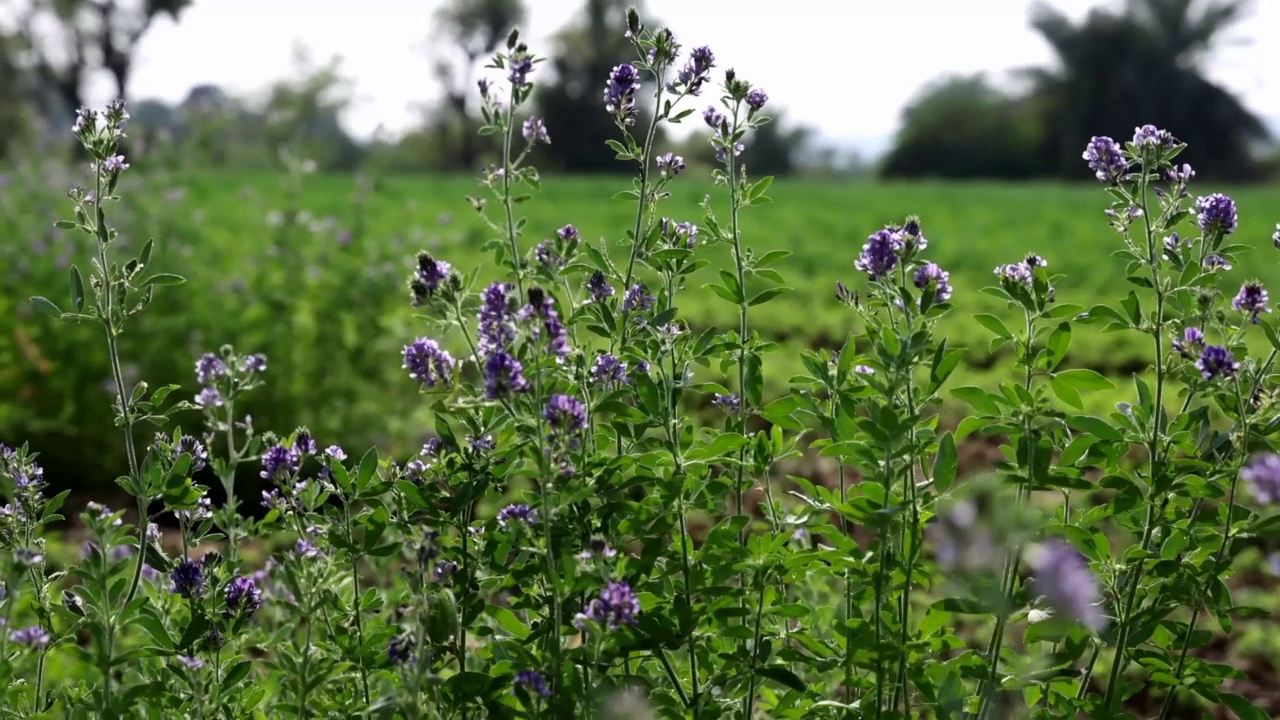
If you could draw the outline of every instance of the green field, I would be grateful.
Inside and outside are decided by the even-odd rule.
[[[481,190],[471,178],[381,177],[362,194],[358,180],[345,176],[309,176],[293,195],[285,176],[186,171],[133,178],[108,216],[129,244],[156,237],[158,270],[185,273],[190,283],[163,293],[126,335],[123,350],[129,371],[155,385],[174,381],[195,392],[191,368],[196,355],[225,343],[270,356],[270,384],[251,411],[261,428],[287,432],[295,424],[308,423],[322,439],[355,447],[375,441],[394,451],[415,445],[426,432],[413,386],[400,372],[399,349],[423,329],[413,318],[404,284],[415,252],[426,248],[464,270],[480,266],[482,279],[493,277],[492,262],[478,248],[491,235],[464,198]],[[800,366],[796,348],[841,346],[855,319],[832,298],[837,279],[856,289],[864,282],[852,265],[868,233],[913,213],[921,216],[931,258],[951,273],[955,308],[940,328],[952,344],[967,347],[966,363],[950,384],[992,384],[1007,360],[988,353],[989,333],[971,318],[977,312],[1005,313],[998,301],[978,291],[991,281],[993,268],[1034,251],[1048,259],[1052,271],[1066,275],[1058,284],[1059,301],[1087,305],[1115,301],[1127,292],[1122,261],[1110,255],[1121,243],[1104,218],[1109,196],[1094,184],[852,183],[788,180],[773,185],[770,205],[748,209],[743,218],[744,243],[760,252],[782,248],[793,253],[779,268],[792,290],[751,317],[754,327],[784,345],[765,365],[775,393]],[[86,265],[89,249],[51,225],[65,213],[64,176],[15,175],[0,201],[6,288],[0,309],[9,325],[0,336],[0,442],[31,440],[48,451],[72,441],[84,458],[49,457],[49,473],[90,481],[95,466],[114,469],[118,439],[102,419],[108,411],[107,361],[100,337],[87,327],[61,326],[31,312],[26,296],[66,297],[68,261]],[[611,196],[629,185],[624,177],[549,177],[519,212],[527,217],[525,248],[572,222],[590,242],[603,238],[625,259],[620,237],[634,223],[634,205]],[[1228,274],[1228,284],[1253,276],[1276,288],[1280,270],[1269,238],[1280,215],[1280,188],[1214,188],[1201,184],[1196,192],[1228,191],[1240,205],[1239,240],[1257,247]],[[1138,335],[1101,335],[1081,326],[1065,363],[1118,376],[1141,369],[1149,348]],[[700,286],[730,261],[727,246],[702,247],[711,263],[686,294],[680,315],[694,328],[736,323],[736,309]],[[676,220],[701,221],[700,203],[709,192],[717,209],[727,204],[723,189],[696,178],[680,178],[660,213]],[[277,221],[291,206],[303,212],[296,227]],[[1116,398],[1095,395],[1090,402],[1105,408]]]

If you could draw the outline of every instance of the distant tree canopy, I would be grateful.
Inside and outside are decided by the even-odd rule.
[[[959,78],[930,87],[906,110],[896,144],[881,170],[885,175],[1012,178],[1034,175],[1079,179],[1082,149],[1092,135],[1109,135],[1126,140],[1138,124],[1155,123],[1191,145],[1185,157],[1202,176],[1229,179],[1253,179],[1263,171],[1256,152],[1270,137],[1265,125],[1230,93],[1204,76],[1204,63],[1224,33],[1244,17],[1250,0],[1130,0],[1119,10],[1096,8],[1079,24],[1044,3],[1033,8],[1031,25],[1049,44],[1057,57],[1056,67],[1028,69],[1021,74],[1030,81],[1030,90],[1019,96],[1003,95],[978,78]]]

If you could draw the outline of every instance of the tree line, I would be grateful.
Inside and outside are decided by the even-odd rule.
[[[854,154],[821,144],[812,129],[781,117],[752,136],[747,151],[755,174],[825,173],[850,175],[873,171],[887,177],[995,178],[1076,177],[1082,148],[1092,134],[1123,136],[1136,125],[1155,122],[1191,145],[1187,159],[1203,175],[1236,180],[1258,179],[1274,172],[1276,155],[1269,128],[1231,93],[1207,78],[1204,65],[1229,29],[1246,17],[1251,0],[1128,0],[1118,8],[1099,7],[1078,23],[1045,3],[1033,7],[1030,26],[1048,42],[1057,59],[1051,66],[1019,70],[1020,90],[1008,91],[982,75],[944,78],[925,88],[906,109],[890,151],[874,166]],[[337,58],[321,62],[299,52],[297,77],[274,83],[258,101],[235,97],[212,85],[197,85],[180,104],[130,97],[138,140],[171,139],[209,165],[241,167],[274,162],[273,150],[287,143],[326,170],[345,171],[373,162],[390,171],[475,171],[499,153],[495,138],[479,135],[477,79],[481,66],[528,15],[526,0],[450,0],[441,7],[430,30],[433,73],[442,93],[439,102],[423,105],[421,120],[401,137],[356,141],[338,120],[352,103],[351,85]],[[22,4],[7,25],[0,19],[0,119],[0,157],[42,122],[61,129],[83,101],[87,79],[105,72],[119,97],[127,96],[137,46],[156,20],[165,16],[180,22],[193,0],[15,0]],[[613,66],[632,59],[623,19],[628,0],[585,0],[582,12],[555,35],[548,58],[536,70],[555,79],[541,81],[533,106],[553,132],[552,144],[538,147],[540,168],[582,173],[618,171],[619,165],[604,141],[614,135],[611,121],[599,110],[601,85]],[[708,133],[695,130],[687,139],[662,143],[694,164],[712,162]]]

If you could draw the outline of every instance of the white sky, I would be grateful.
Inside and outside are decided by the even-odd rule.
[[[1049,47],[1028,27],[1030,0],[676,0],[648,0],[649,24],[656,18],[671,27],[686,48],[706,43],[715,51],[721,70],[732,65],[741,76],[766,89],[791,119],[818,127],[826,136],[850,139],[882,138],[895,132],[902,107],[926,83],[946,73],[988,70],[999,79],[1009,69],[1050,61]],[[243,94],[258,91],[277,78],[293,76],[293,43],[305,43],[318,61],[341,54],[344,72],[355,81],[356,103],[345,121],[353,131],[365,137],[381,124],[393,131],[403,130],[419,117],[413,108],[438,95],[428,48],[437,0],[197,0],[177,25],[164,19],[144,38],[129,94],[179,101],[193,84],[214,83]],[[1280,77],[1266,72],[1280,66],[1280,48],[1273,40],[1280,27],[1280,0],[1259,0],[1252,15],[1233,32],[1244,44],[1224,45],[1213,58],[1209,74],[1240,95],[1251,109],[1265,116],[1280,117]],[[536,54],[550,54],[549,36],[582,10],[583,0],[525,0],[530,13],[524,36]],[[1052,0],[1052,4],[1078,18],[1100,0]],[[94,92],[89,99],[102,102],[105,92]]]

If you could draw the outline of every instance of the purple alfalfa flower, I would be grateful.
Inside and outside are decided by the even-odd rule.
[[[443,441],[438,437],[431,437],[423,445],[419,452],[419,456],[425,458],[436,458],[440,455],[443,448]]]
[[[1177,186],[1183,186],[1182,197],[1186,196],[1185,186],[1194,178],[1196,173],[1190,164],[1183,163],[1182,165],[1173,167],[1163,173],[1165,180]]]
[[[504,351],[499,351],[492,354],[484,361],[484,380],[486,397],[491,400],[503,398],[514,392],[526,392],[530,386],[523,374],[523,366],[515,357]]]
[[[218,379],[229,375],[228,368],[222,359],[213,353],[206,353],[195,362],[195,370],[197,381],[200,385],[208,386],[214,384]]]
[[[1180,338],[1175,336],[1172,342],[1173,349],[1186,359],[1194,359],[1199,357],[1205,346],[1205,338],[1203,332],[1197,327],[1187,327]]]
[[[870,279],[874,281],[884,277],[898,264],[898,254],[902,249],[901,242],[891,229],[883,229],[869,236],[855,265],[855,269],[867,273]]]
[[[930,262],[918,267],[913,276],[913,283],[919,290],[926,290],[931,286],[935,288],[933,303],[935,304],[948,302],[952,294],[952,288],[949,283],[949,274],[934,263]]]
[[[197,597],[202,593],[205,583],[205,579],[202,567],[190,560],[183,560],[170,572],[170,578],[173,584],[172,592],[186,598],[191,599]]]
[[[404,468],[405,476],[408,480],[416,485],[421,485],[425,480],[429,468],[427,464],[421,460],[414,459],[405,464]]]
[[[102,170],[108,173],[119,173],[130,168],[130,166],[123,155],[114,155],[105,159],[102,163]]]
[[[768,100],[768,94],[761,89],[755,88],[748,93],[745,100],[752,113],[760,111],[764,107]]]
[[[548,269],[558,269],[564,266],[564,260],[556,253],[554,248],[549,240],[544,240],[537,245],[534,252],[535,260],[542,266]]]
[[[1093,136],[1088,144],[1082,156],[1087,162],[1090,168],[1095,171],[1095,176],[1099,181],[1114,184],[1124,177],[1128,169],[1128,161],[1124,158],[1121,148],[1112,138],[1104,136]]]
[[[243,372],[260,374],[267,370],[267,360],[265,356],[260,354],[251,354],[241,359],[240,367]]]
[[[187,472],[194,473],[206,467],[208,459],[208,451],[200,440],[194,436],[188,435],[181,435],[177,443],[171,447],[171,456],[175,460],[182,455],[190,456],[191,462]]]
[[[1234,377],[1239,367],[1239,363],[1235,361],[1233,354],[1223,346],[1206,346],[1195,364],[1205,380],[1213,380],[1220,377],[1227,378]]]
[[[1015,285],[1021,285],[1030,288],[1033,280],[1033,276],[1031,268],[1025,263],[1013,263],[999,266],[995,269],[995,273],[1000,279],[1003,282]]]
[[[1275,232],[1274,232],[1271,237],[1274,248],[1280,249],[1280,223],[1277,223]]]
[[[216,407],[220,407],[224,404],[224,400],[221,394],[216,388],[210,387],[205,387],[195,396],[194,401],[196,405],[207,409]]]
[[[628,380],[626,362],[609,353],[602,353],[597,355],[591,371],[591,377],[593,382],[605,388],[612,388],[627,384]]]
[[[513,288],[510,284],[497,281],[488,286],[483,292],[478,322],[478,342],[480,355],[489,355],[505,348],[515,337],[513,322],[514,314],[511,307],[511,292]]]
[[[393,664],[403,664],[411,660],[413,656],[413,645],[412,638],[407,635],[395,635],[388,641],[387,652],[388,660]]]
[[[1172,135],[1169,131],[1148,124],[1135,128],[1132,143],[1141,149],[1145,148],[1164,149],[1170,147],[1176,142]]]
[[[520,310],[519,317],[524,321],[537,319],[539,327],[531,333],[533,340],[542,340],[545,332],[545,344],[548,352],[562,358],[570,353],[567,330],[563,324],[555,307],[556,301],[551,295],[538,288],[534,288],[529,291],[530,303]]]
[[[261,592],[252,578],[241,575],[234,577],[225,589],[226,610],[228,615],[244,614],[249,616],[260,608],[262,600]]]
[[[1215,271],[1219,270],[1228,271],[1233,267],[1229,261],[1223,256],[1217,253],[1213,253],[1208,255],[1203,259],[1202,264],[1203,269],[1210,271]]]
[[[717,146],[715,151],[716,161],[723,163],[727,160],[728,154],[727,148],[722,146]],[[745,151],[745,145],[740,142],[735,142],[733,145],[733,154],[735,158],[739,156]]]
[[[596,558],[606,559],[612,559],[616,557],[618,553],[614,548],[610,547],[604,539],[598,538],[592,538],[589,542],[588,548],[579,553],[578,558],[584,561],[589,561]]]
[[[1101,631],[1108,623],[1100,607],[1101,598],[1097,579],[1090,570],[1087,561],[1073,546],[1058,538],[1051,538],[1040,546],[1032,561],[1034,590],[1046,599],[1049,605],[1063,615],[1082,624],[1094,632]]]
[[[1163,239],[1163,244],[1166,251],[1164,255],[1165,259],[1169,258],[1171,253],[1177,253],[1182,244],[1182,239],[1179,233],[1175,232]]]
[[[570,435],[580,432],[586,428],[587,412],[585,404],[580,400],[572,396],[561,394],[551,396],[543,413],[543,418],[549,425],[553,434]]]
[[[720,110],[713,106],[708,106],[703,113],[703,117],[705,124],[717,134],[722,135],[727,131],[727,119]]]
[[[692,249],[696,247],[699,229],[697,225],[690,222],[677,222],[668,218],[663,218],[660,224],[661,236],[670,247]]]
[[[681,156],[669,152],[656,157],[656,163],[659,171],[662,177],[673,178],[686,169],[685,159]]]
[[[857,364],[854,368],[854,372],[858,374],[867,375],[874,375],[876,371],[872,367],[865,365]]]
[[[524,121],[522,125],[522,136],[529,144],[550,144],[550,138],[544,121],[541,117],[533,116]]]
[[[292,447],[278,444],[269,448],[261,457],[262,470],[260,476],[267,480],[275,480],[297,474],[301,464],[301,458],[298,452]]]
[[[452,275],[452,268],[450,264],[444,261],[434,259],[428,252],[418,252],[416,269],[409,283],[414,307],[421,307],[437,293],[442,285]]]
[[[591,301],[599,303],[615,294],[615,290],[601,271],[597,270],[592,273],[587,283],[586,288],[590,297]]]
[[[29,568],[40,566],[44,561],[44,555],[28,548],[18,548],[14,553],[14,558],[18,565]]]
[[[635,310],[648,311],[652,309],[655,299],[647,290],[643,283],[637,283],[628,289],[624,298],[621,309],[623,313],[629,313]]]
[[[196,657],[184,655],[179,655],[177,658],[179,662],[189,670],[196,671],[202,669],[204,665],[203,661]]]
[[[541,673],[530,670],[521,670],[515,674],[515,684],[525,689],[530,695],[548,699],[551,695],[551,690],[546,679]]]
[[[50,635],[42,628],[38,625],[34,625],[29,627],[13,631],[9,634],[9,639],[12,643],[25,646],[32,649],[42,649],[46,647],[51,639]]]
[[[533,57],[528,53],[518,50],[508,58],[508,80],[515,88],[522,88],[528,84],[528,76],[534,69]],[[483,93],[486,89],[483,84],[481,88]]]
[[[574,618],[574,625],[580,629],[586,629],[588,622],[600,625],[610,630],[616,630],[625,625],[635,625],[637,616],[641,610],[639,600],[627,582],[613,581],[580,613]]]
[[[710,77],[710,71],[715,65],[714,55],[708,46],[700,46],[692,50],[687,61],[678,73],[676,79],[668,84],[667,89],[674,93],[696,96],[700,94],[700,90]]]
[[[288,509],[288,502],[283,496],[278,489],[262,490],[262,498],[261,505],[268,510],[274,509],[283,514]]]
[[[213,514],[212,509],[212,500],[207,495],[197,500],[195,508],[188,510],[179,510],[175,513],[186,522],[190,524],[200,522],[212,518]]]
[[[566,224],[557,230],[557,237],[561,240],[567,243],[580,241],[580,234],[577,228],[571,224]]]
[[[479,436],[469,436],[465,438],[466,445],[471,452],[481,454],[485,454],[493,452],[497,447],[496,442],[491,434],[486,433]]]
[[[457,571],[458,567],[457,563],[449,560],[440,560],[435,565],[433,569],[433,577],[438,582],[442,582],[450,577]]]
[[[402,368],[409,370],[409,378],[418,381],[424,388],[432,388],[441,383],[447,384],[452,379],[455,367],[455,362],[451,354],[441,348],[436,341],[425,337],[421,337],[404,347]]]
[[[526,504],[511,504],[500,510],[497,516],[498,525],[504,529],[516,525],[532,526],[539,521],[540,513]]]
[[[712,405],[722,408],[728,414],[735,415],[741,413],[741,399],[735,395],[716,393],[712,399]]]
[[[1195,203],[1198,227],[1207,235],[1229,235],[1234,233],[1237,227],[1238,218],[1236,205],[1230,197],[1220,193],[1198,197]]]
[[[295,432],[291,447],[302,457],[310,457],[316,455],[319,451],[318,444],[309,429],[305,427],[300,427]]]
[[[1280,457],[1272,453],[1262,453],[1253,456],[1249,461],[1240,471],[1240,478],[1245,480],[1250,493],[1260,505],[1270,505],[1280,503]]]
[[[1251,323],[1256,324],[1260,323],[1259,316],[1263,313],[1270,313],[1268,292],[1257,281],[1251,281],[1243,284],[1232,302],[1233,309],[1249,315]]]
[[[320,549],[315,545],[309,541],[304,539],[299,539],[295,542],[294,553],[297,557],[305,559],[313,559],[319,557],[321,553]]]
[[[636,114],[636,95],[640,85],[639,73],[636,67],[629,63],[616,65],[611,71],[603,93],[603,97],[606,109],[620,124],[629,125],[634,122]]]

